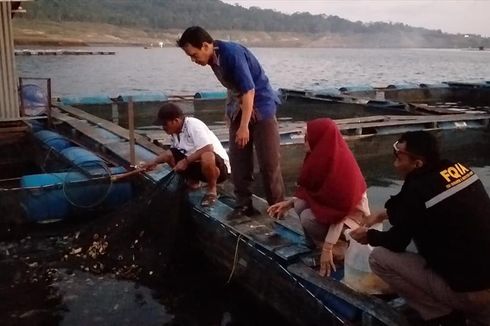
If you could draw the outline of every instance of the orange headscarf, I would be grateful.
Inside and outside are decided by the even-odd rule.
[[[336,125],[331,119],[321,118],[307,122],[307,138],[310,148],[310,152],[306,154],[298,182],[298,188],[294,196],[307,201],[318,222],[325,224],[334,224],[339,222],[357,206],[367,188],[364,178],[354,157]]]

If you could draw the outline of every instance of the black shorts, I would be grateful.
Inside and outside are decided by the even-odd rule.
[[[185,171],[182,171],[182,174],[190,179],[195,181],[199,180],[205,182],[207,182],[202,172],[201,165],[200,161],[195,161],[190,163]],[[215,155],[215,163],[220,172],[220,174],[216,183],[220,183],[224,181],[228,178],[228,171],[225,163],[223,159],[218,154],[214,153]],[[175,161],[175,163],[187,157],[182,153],[176,148],[170,148]]]

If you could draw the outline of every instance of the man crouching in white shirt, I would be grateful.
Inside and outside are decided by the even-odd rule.
[[[179,106],[174,103],[166,103],[160,108],[155,124],[161,125],[164,131],[171,136],[171,147],[158,156],[152,161],[144,163],[141,167],[147,170],[153,170],[159,163],[167,163],[177,172],[182,173],[186,178],[189,184],[197,184],[201,181],[207,182],[207,191],[200,203],[203,206],[212,206],[217,199],[217,184],[222,182],[227,179],[230,169],[228,154],[215,134],[208,128],[206,124],[197,118],[185,116]]]

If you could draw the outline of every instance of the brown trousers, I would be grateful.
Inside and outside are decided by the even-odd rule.
[[[443,316],[455,310],[460,311],[466,314],[468,318],[477,321],[486,325],[490,325],[490,289],[472,292],[455,292],[449,286],[441,277],[429,268],[426,267],[426,262],[424,258],[417,254],[409,252],[397,253],[382,247],[376,247],[370,255],[369,261],[372,271],[392,287],[392,289],[405,299],[410,306],[417,310],[423,319],[427,320]]]
[[[231,122],[229,130],[229,153],[231,168],[231,176],[236,197],[236,206],[247,206],[252,204],[252,197],[251,186],[253,181],[254,161],[254,146],[264,188],[267,202],[271,205],[283,200],[285,189],[281,172],[280,163],[280,139],[276,117],[263,120],[254,120],[250,122],[249,127],[250,140],[244,148],[239,148],[235,141],[236,133],[240,124],[241,114],[237,114],[239,115]]]

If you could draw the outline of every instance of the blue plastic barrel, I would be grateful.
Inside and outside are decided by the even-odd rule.
[[[367,107],[384,108],[393,108],[405,110],[405,104],[398,102],[391,101],[385,100],[369,100],[366,104]]]
[[[339,90],[335,88],[327,88],[323,89],[316,89],[312,91],[312,94],[315,96],[321,95],[334,96],[339,95],[341,94],[340,90]]]
[[[41,130],[34,133],[34,137],[41,141],[41,142],[49,148],[52,148],[58,151],[58,152],[70,147],[74,145],[68,140],[68,139],[57,133],[53,132],[49,130]]]
[[[61,155],[62,155],[73,164],[76,166],[80,166],[84,164],[84,163],[93,162],[98,162],[103,163],[103,160],[95,154],[83,148],[79,147],[70,147],[61,151]]]
[[[87,96],[83,97],[73,96],[67,96],[59,98],[59,101],[67,105],[74,105],[78,104],[85,105],[96,105],[109,104],[113,103],[109,96],[105,95],[95,95],[93,96]]]
[[[195,93],[194,98],[197,99],[207,99],[212,100],[225,99],[227,96],[227,92],[225,91],[202,91]]]
[[[460,82],[456,81],[446,81],[442,83],[445,83],[452,87],[469,88],[487,88],[490,86],[487,82],[483,82],[477,81],[476,82],[468,81],[469,82],[464,81]]]
[[[134,93],[122,94],[115,98],[116,101],[123,102],[127,102],[129,101],[129,97],[132,97],[132,101],[136,103],[139,102],[160,102],[167,101],[168,97],[165,93],[161,92],[137,92],[139,93]]]
[[[48,98],[47,93],[44,89],[37,85],[31,84],[26,84],[21,87],[20,93],[24,110],[24,114],[28,116],[38,116],[46,112],[49,102]]]
[[[48,187],[45,189],[25,190],[22,196],[21,203],[27,218],[32,221],[45,223],[62,220],[70,216],[77,207],[74,207],[66,197],[63,191],[63,186],[67,173],[59,173],[28,175],[21,178],[21,187]],[[101,185],[90,182],[85,186],[80,188],[80,193],[72,193],[69,195],[77,198],[77,202],[90,202],[92,194],[101,194],[101,187],[106,197],[98,206],[105,209],[116,208],[131,199],[132,195],[132,190],[130,182],[115,182],[107,189],[107,184]],[[111,168],[112,175],[125,172],[124,168],[121,167]],[[84,180],[84,176],[80,173],[80,180]]]
[[[70,211],[71,206],[64,196],[62,189],[63,181],[66,173],[55,173],[51,174],[45,174],[29,175],[21,177],[21,187],[57,186],[56,187],[43,190],[25,190],[22,196],[21,205],[23,207],[26,216],[29,220],[39,222],[46,222],[60,220],[66,217]]]
[[[444,83],[429,84],[425,83],[422,83],[418,85],[422,88],[449,88],[449,85]]]
[[[374,91],[374,89],[372,86],[368,85],[349,85],[351,86],[347,86],[341,87],[340,86],[339,91],[343,93],[350,92],[359,92],[370,91]]]
[[[407,83],[403,84],[391,84],[387,86],[387,89],[418,89],[419,87],[419,85],[411,83]]]
[[[28,122],[31,125],[31,129],[34,133],[45,129],[46,127],[46,125],[44,121],[34,120],[32,120]]]

